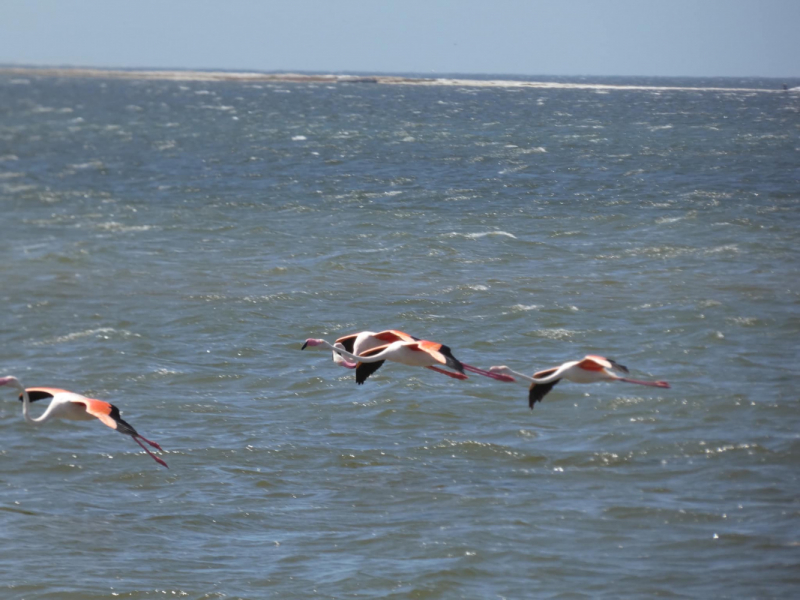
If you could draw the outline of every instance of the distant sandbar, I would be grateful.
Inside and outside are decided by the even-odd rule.
[[[217,82],[277,83],[381,84],[388,85],[445,86],[472,87],[609,90],[676,91],[764,92],[775,92],[779,90],[755,88],[651,86],[506,80],[491,80],[448,78],[434,78],[374,75],[305,74],[291,73],[270,73],[223,71],[161,70],[122,70],[72,67],[0,67],[0,74],[21,77],[59,77],[152,80]]]

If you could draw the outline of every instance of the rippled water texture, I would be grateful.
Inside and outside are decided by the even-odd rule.
[[[535,89],[48,78],[0,76],[0,302],[0,375],[14,374],[29,386],[61,387],[113,402],[142,434],[164,445],[169,471],[158,466],[129,439],[93,421],[27,425],[12,391],[0,387],[0,596],[5,599],[88,600],[112,598],[446,598],[793,597],[800,587],[798,370],[799,302],[800,96],[776,91]],[[480,367],[503,364],[528,374],[594,352],[628,365],[634,378],[669,380],[670,390],[620,384],[561,384],[530,412],[526,387],[472,375],[467,382],[388,362],[361,387],[321,349],[300,350],[303,339],[392,328],[447,344],[459,359]],[[780,87],[775,82],[735,81],[728,87]]]

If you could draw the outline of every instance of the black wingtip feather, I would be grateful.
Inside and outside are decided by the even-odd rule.
[[[355,370],[356,382],[360,385],[364,383],[369,376],[380,368],[385,361],[377,361],[379,362],[365,363],[359,363]]]
[[[445,345],[441,345],[439,352],[444,355],[447,363],[447,366],[461,373],[461,374],[465,374],[463,364],[459,360],[454,357],[450,348]]]
[[[49,399],[54,396],[50,393],[42,391],[33,390],[28,392],[29,400],[32,402],[45,399]],[[18,399],[23,402],[24,396],[20,394]]]
[[[354,344],[357,336],[348,336],[350,337],[343,338],[339,341],[343,346],[346,351],[352,354],[354,351]]]
[[[532,383],[529,389],[529,407],[532,411],[536,402],[540,402],[560,380],[556,380],[552,382],[544,384],[540,384]]]
[[[121,418],[119,409],[115,406],[111,404],[111,411],[109,416],[117,423],[117,431],[124,434],[135,436],[139,435],[135,428]]]
[[[609,361],[612,365],[626,373],[629,373],[629,369],[625,366],[617,362],[612,359],[608,359]]]

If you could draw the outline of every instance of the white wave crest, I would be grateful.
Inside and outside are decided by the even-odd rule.
[[[503,236],[508,237],[514,239],[518,239],[513,234],[503,231],[490,231],[488,232],[481,232],[465,234],[466,233],[451,232],[447,237],[464,237],[468,239],[477,239],[482,238],[488,236]]]
[[[38,346],[43,346],[52,345],[69,342],[79,339],[93,336],[99,339],[109,339],[111,334],[117,333],[125,337],[133,336],[140,337],[138,334],[134,334],[125,330],[117,330],[113,328],[105,327],[70,333],[62,336],[58,336],[35,342],[31,345]]]

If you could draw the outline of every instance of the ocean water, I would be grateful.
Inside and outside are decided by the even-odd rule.
[[[98,423],[54,422],[39,428],[26,424],[12,390],[0,389],[0,598],[12,600],[343,598],[789,598],[800,593],[800,409],[796,384],[800,342],[800,94],[778,92],[779,82],[750,80],[617,80],[607,89],[127,80],[40,76],[0,75],[0,375],[14,374],[29,386],[56,386],[113,402],[142,434],[162,444],[170,470],[161,468],[128,439]],[[626,364],[635,378],[668,380],[671,390],[616,384],[560,384],[531,412],[525,386],[474,376],[462,382],[422,369],[387,363],[361,387],[321,349],[300,350],[304,339],[392,328],[448,344],[460,360],[482,367],[503,364],[528,374],[593,352]]]

